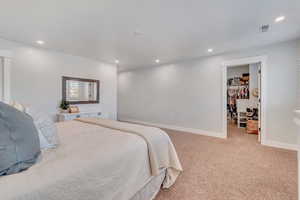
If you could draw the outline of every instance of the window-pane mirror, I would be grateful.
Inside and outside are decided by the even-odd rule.
[[[63,77],[63,88],[62,92],[63,100],[68,102],[71,104],[86,104],[99,103],[99,80],[88,79],[69,77]]]

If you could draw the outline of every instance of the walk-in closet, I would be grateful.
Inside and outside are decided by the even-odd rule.
[[[260,106],[259,102],[260,96],[259,92],[260,84],[260,65],[258,62],[257,64],[253,64],[238,66],[228,67],[227,74],[227,117],[229,126],[233,126],[239,128],[241,134],[253,134],[258,135],[259,131],[260,123],[259,125]]]

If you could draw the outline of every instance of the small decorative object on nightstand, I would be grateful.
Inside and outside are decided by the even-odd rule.
[[[62,100],[60,106],[61,112],[63,113],[67,113],[70,111],[68,110],[70,105],[67,101]]]
[[[69,106],[69,110],[68,108],[69,112],[70,113],[79,113],[80,111],[78,106]]]
[[[81,118],[94,117],[102,117],[102,113],[100,112],[80,112],[78,113],[61,113],[57,114],[58,117],[58,121],[63,122],[61,121],[66,121],[73,120],[77,118]]]

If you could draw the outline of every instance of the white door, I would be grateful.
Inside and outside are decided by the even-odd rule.
[[[11,60],[10,58],[6,58],[0,57],[0,93],[0,101],[2,101],[6,103],[9,103],[10,101],[10,72]]]
[[[1,50],[0,48],[0,101],[2,101],[8,103],[10,102],[10,72],[12,55],[13,55],[11,51]]]
[[[258,141],[261,142],[261,63],[259,63],[258,66]]]
[[[0,101],[3,101],[4,99],[4,93],[3,95],[4,91],[4,76],[3,61],[1,57],[0,58]]]

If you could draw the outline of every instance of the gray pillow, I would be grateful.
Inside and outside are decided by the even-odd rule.
[[[0,176],[5,175],[13,174],[27,169],[33,165],[37,160],[40,154],[40,145],[37,131],[34,125],[32,118],[28,115],[4,103],[0,102]]]

